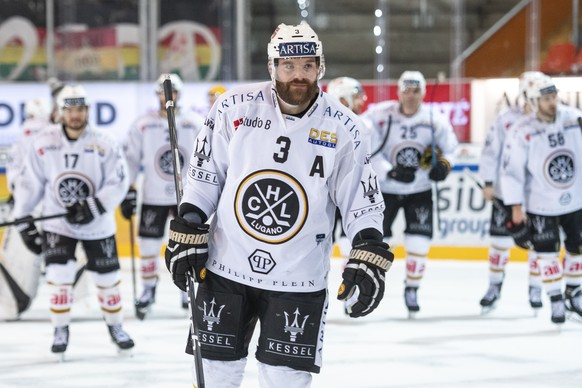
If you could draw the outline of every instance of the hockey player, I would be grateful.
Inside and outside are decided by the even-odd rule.
[[[156,82],[156,93],[159,99],[159,110],[142,115],[132,124],[124,144],[125,152],[129,168],[129,180],[134,183],[141,167],[143,167],[142,203],[140,212],[139,239],[143,292],[136,302],[136,316],[143,320],[155,299],[156,286],[158,282],[158,267],[168,216],[176,214],[177,205],[174,184],[174,178],[167,117],[165,106],[166,102],[163,90],[164,74]],[[176,109],[176,119],[177,133],[180,144],[179,151],[184,171],[182,176],[186,175],[186,163],[191,154],[194,141],[204,122],[203,116],[181,109]],[[132,185],[121,205],[122,215],[131,222],[132,215],[135,214],[137,194],[135,186]],[[179,99],[183,84],[178,74],[171,74],[171,81],[175,102]],[[187,293],[183,292],[181,302],[183,308],[188,309]]]
[[[332,80],[328,83],[327,90],[328,94],[339,99],[342,104],[350,109],[356,114],[360,114],[367,99],[367,97],[360,82],[353,78],[349,77],[340,77]]]
[[[259,364],[260,387],[310,387],[312,373],[318,373],[322,364],[321,351],[328,303],[327,282],[335,207],[340,207],[345,229],[353,244],[350,260],[344,271],[337,299],[350,299],[349,312],[352,317],[366,316],[377,307],[384,294],[384,278],[393,258],[382,238],[382,211],[384,204],[377,188],[376,176],[369,162],[370,143],[362,140],[360,119],[336,100],[320,90],[317,82],[324,74],[325,66],[321,42],[308,24],[304,22],[296,26],[279,24],[268,45],[268,67],[272,81],[233,88],[221,96],[214,105],[195,144],[179,214],[170,224],[170,238],[166,252],[166,263],[176,286],[186,289],[186,275],[192,267],[195,280],[199,282],[196,304],[204,369],[208,388],[241,386],[251,336],[259,320],[260,332],[256,354]],[[214,213],[211,225],[204,223]]]
[[[479,175],[484,182],[483,195],[487,201],[493,201],[490,226],[489,271],[489,287],[485,295],[480,301],[484,314],[494,308],[496,303],[499,298],[504,278],[505,268],[509,258],[509,249],[515,244],[507,227],[507,222],[511,220],[512,211],[509,206],[504,205],[500,190],[499,175],[501,168],[501,158],[504,142],[513,124],[520,118],[532,112],[527,99],[527,91],[531,84],[544,74],[536,71],[530,71],[522,74],[519,80],[519,93],[516,106],[506,110],[500,113],[491,127],[486,139],[482,152],[479,164]],[[528,255],[529,267],[529,298],[530,306],[535,310],[542,308],[541,291],[541,279],[535,253],[531,250]]]
[[[361,111],[367,99],[367,97],[360,82],[353,78],[349,77],[340,77],[334,79],[329,82],[326,90],[329,95],[336,98],[345,106],[358,115]],[[341,219],[339,209],[336,212],[336,221],[332,237],[332,241],[337,243],[339,247],[341,255],[348,258],[351,247],[351,243],[345,234],[341,226]]]
[[[82,243],[88,261],[87,266],[97,286],[99,303],[112,339],[120,349],[129,349],[135,344],[122,328],[122,306],[119,286],[120,278],[115,236],[114,209],[119,205],[129,185],[128,180],[127,166],[121,150],[109,136],[90,127],[87,122],[89,105],[85,88],[77,85],[68,85],[63,88],[58,97],[63,123],[47,127],[34,138],[27,154],[15,193],[14,217],[20,220],[19,229],[24,242],[32,251],[43,251],[46,265],[46,278],[50,292],[50,308],[52,324],[55,328],[52,352],[62,354],[67,349],[69,338],[70,311],[72,303],[72,285],[76,274],[75,249],[78,242]],[[48,220],[43,223],[44,235],[40,235],[34,224],[26,219],[41,200],[43,204],[43,215],[50,215],[66,212],[66,217]]]
[[[577,156],[582,152],[582,128],[580,124],[582,111],[558,103],[556,86],[550,77],[544,76],[535,81],[527,95],[536,115],[526,116],[515,123],[515,129],[506,141],[503,153],[503,169],[501,175],[501,191],[506,205],[511,206],[513,228],[523,230],[522,239],[531,241],[536,255],[544,288],[551,300],[552,310],[551,321],[559,324],[565,322],[565,308],[582,317],[582,198],[579,194],[582,190],[582,167]],[[559,259],[560,243],[560,228],[565,236],[565,254],[563,267]],[[566,281],[565,300],[562,291],[562,273]]]
[[[22,160],[31,141],[32,137],[50,124],[48,103],[41,98],[36,98],[30,100],[25,103],[24,110],[26,118],[21,126],[22,130],[19,134],[17,139],[10,149],[8,159],[6,176],[9,190],[13,193],[15,184],[16,177],[22,165]]]
[[[380,179],[380,188],[386,204],[383,223],[385,242],[392,237],[392,225],[400,208],[404,209],[406,224],[404,243],[407,251],[404,299],[411,318],[419,311],[417,292],[424,274],[433,231],[433,202],[431,190],[431,181],[439,182],[445,179],[450,171],[450,159],[457,145],[457,139],[448,118],[438,112],[431,112],[433,108],[422,103],[427,90],[424,76],[419,71],[404,71],[398,81],[398,101],[390,101],[382,102],[370,108],[363,114],[363,118],[371,122],[375,138],[373,148],[376,148],[372,161]],[[432,163],[433,143],[436,155]]]

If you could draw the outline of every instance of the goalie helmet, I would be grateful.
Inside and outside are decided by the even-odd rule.
[[[30,118],[39,119],[48,119],[50,112],[48,102],[43,99],[35,98],[36,99],[29,100],[25,103],[24,108],[24,112],[26,117]]]
[[[332,96],[338,99],[343,98],[348,102],[348,108],[353,109],[354,96],[360,94],[363,96],[365,95],[364,91],[360,82],[353,78],[347,77],[340,77],[334,79],[330,81],[327,87],[327,93]]]
[[[420,88],[422,95],[425,95],[426,91],[426,81],[422,73],[418,71],[404,71],[400,77],[398,81],[398,88],[399,92],[404,92],[408,88]]]
[[[57,94],[57,105],[61,111],[66,108],[74,106],[89,106],[88,96],[84,87],[80,85],[67,85]]]
[[[170,73],[170,80],[172,85],[172,89],[173,91],[178,93],[182,90],[183,86],[183,82],[178,74],[174,73]],[[163,84],[167,76],[167,74],[161,74],[157,81],[156,82],[156,92],[159,93],[164,93],[164,91]]]
[[[323,78],[325,71],[325,64],[321,41],[319,40],[317,35],[309,25],[304,20],[298,25],[287,25],[282,23],[276,28],[271,37],[267,50],[269,72],[273,81],[275,80],[275,60],[282,58],[290,58],[313,57],[319,59],[318,79]]]
[[[528,100],[532,106],[534,111],[537,111],[539,106],[539,100],[542,96],[555,93],[557,94],[558,91],[553,80],[548,75],[542,75],[533,82],[530,87],[526,92]]]

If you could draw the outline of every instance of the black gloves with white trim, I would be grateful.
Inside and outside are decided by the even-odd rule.
[[[406,183],[410,183],[414,181],[415,177],[416,168],[412,167],[407,167],[402,165],[398,165],[391,170],[387,173],[388,178],[396,180],[400,182]]]
[[[125,219],[130,220],[132,216],[136,214],[137,202],[137,192],[135,188],[129,188],[128,192],[127,192],[126,196],[120,205],[121,214]]]
[[[72,224],[86,225],[105,212],[105,209],[97,197],[88,197],[72,203],[66,208],[68,214],[65,217],[68,222]]]
[[[443,181],[447,177],[450,172],[451,168],[450,162],[446,159],[442,157],[438,157],[434,166],[430,169],[429,174],[429,179],[436,182]]]
[[[42,235],[41,235],[33,222],[20,222],[15,225],[15,228],[19,231],[24,243],[29,250],[38,256],[42,251]],[[16,220],[17,222],[28,218],[33,219],[29,216],[21,219]]]
[[[204,281],[206,274],[206,269],[205,267],[208,256],[209,227],[207,224],[191,222],[179,216],[170,221],[169,241],[165,253],[165,260],[167,268],[170,271],[174,284],[183,291],[186,291],[187,280],[186,275],[191,273],[195,281],[200,282]]]
[[[342,274],[343,281],[338,290],[338,299],[346,302],[345,307],[349,317],[361,317],[369,314],[378,306],[383,297],[385,288],[385,273],[390,267],[395,257],[389,250],[389,245],[381,241],[381,236],[376,236],[368,230],[364,230],[355,238],[348,262]]]

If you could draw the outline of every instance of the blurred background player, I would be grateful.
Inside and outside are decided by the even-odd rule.
[[[226,87],[220,84],[218,84],[213,86],[208,90],[208,109],[210,110],[219,96],[226,92]]]
[[[514,124],[515,129],[506,141],[502,156],[501,190],[505,204],[512,207],[512,228],[521,230],[521,240],[532,241],[544,288],[551,301],[552,312],[551,321],[558,324],[565,323],[565,308],[572,312],[573,316],[582,317],[582,198],[582,167],[579,156],[582,151],[582,139],[581,110],[558,103],[557,89],[551,77],[544,76],[535,80],[527,95],[535,114],[524,117]],[[559,258],[561,243],[560,231],[564,234],[565,255],[562,263]],[[562,275],[566,284],[565,295],[562,294]]]
[[[507,228],[507,222],[511,220],[511,207],[504,205],[503,199],[501,195],[499,177],[502,161],[501,157],[505,140],[508,136],[514,123],[522,117],[533,112],[527,99],[527,90],[536,80],[544,75],[540,72],[530,71],[522,74],[519,79],[519,92],[516,105],[500,113],[489,130],[479,163],[479,175],[484,183],[483,194],[485,200],[492,201],[492,208],[490,226],[489,269],[489,287],[485,295],[480,301],[484,314],[494,308],[499,298],[505,274],[505,270],[510,254],[510,248],[515,245],[510,232]],[[542,308],[541,289],[541,279],[535,253],[531,250],[528,254],[529,268],[529,298],[530,306],[535,310]]]
[[[367,97],[360,82],[353,78],[347,77],[339,77],[330,81],[327,86],[326,92],[331,96],[335,97],[346,107],[356,114],[360,114],[365,104]],[[336,209],[336,219],[335,226],[332,237],[332,241],[338,244],[341,255],[346,258],[349,256],[349,252],[351,248],[351,243],[345,234],[341,225],[341,219],[339,209]]]
[[[406,249],[406,273],[404,299],[411,318],[420,309],[417,300],[417,292],[424,274],[431,240],[433,235],[433,201],[431,187],[431,181],[437,182],[445,179],[450,171],[450,160],[458,142],[448,118],[422,102],[426,92],[426,82],[424,77],[419,71],[404,71],[398,81],[398,101],[384,101],[370,108],[361,116],[371,122],[374,139],[372,162],[378,175],[385,204],[383,227],[385,242],[393,236],[391,228],[400,208],[403,208],[406,225],[404,232],[404,245]],[[432,143],[436,147],[435,163],[432,163]]]
[[[78,85],[64,86],[57,98],[63,124],[47,127],[32,139],[31,149],[23,163],[19,184],[15,188],[14,218],[20,219],[30,216],[36,205],[42,200],[43,215],[66,213],[65,217],[48,220],[43,223],[44,235],[40,234],[32,221],[23,222],[17,225],[23,240],[31,251],[42,251],[45,259],[47,284],[50,289],[50,316],[55,329],[52,352],[63,354],[67,348],[69,340],[70,311],[73,301],[73,285],[76,273],[75,254],[77,243],[81,242],[87,257],[87,269],[91,273],[98,290],[98,298],[102,313],[112,339],[120,350],[132,348],[135,344],[122,328],[122,302],[119,285],[120,281],[119,266],[115,236],[116,228],[114,211],[121,201],[129,186],[127,167],[122,151],[115,141],[103,132],[92,128],[88,124],[88,104],[86,89]]]
[[[159,279],[158,272],[161,248],[169,216],[175,216],[177,207],[174,183],[174,172],[170,145],[167,115],[165,107],[166,102],[163,90],[163,85],[166,75],[162,74],[155,84],[155,91],[159,101],[159,109],[145,114],[136,120],[128,132],[124,145],[130,173],[129,178],[134,185],[141,166],[143,170],[143,183],[140,191],[142,200],[139,221],[139,242],[143,291],[136,302],[136,314],[139,319],[144,319],[150,307],[155,301],[156,286]],[[203,124],[204,118],[196,113],[175,107],[175,116],[182,176],[186,178],[189,157],[192,152],[195,139]],[[131,186],[125,199],[121,205],[122,216],[131,221],[132,215],[136,212],[137,197],[136,186]],[[183,84],[178,74],[170,74],[174,101],[178,104]],[[188,309],[188,298],[186,293],[182,291],[181,304],[184,309]]]

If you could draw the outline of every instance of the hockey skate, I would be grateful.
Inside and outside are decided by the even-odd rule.
[[[481,315],[485,315],[489,313],[496,308],[497,301],[500,299],[500,291],[503,283],[490,283],[489,287],[485,295],[480,301],[480,305],[482,306]]]
[[[565,306],[564,299],[561,293],[557,295],[550,296],[552,310],[551,317],[551,322],[558,324],[563,324],[565,321]]]
[[[135,306],[136,316],[139,320],[144,320],[150,311],[152,306],[155,301],[156,286],[146,286],[140,298],[135,302]]]
[[[409,319],[414,319],[416,314],[420,309],[420,308],[417,302],[417,293],[418,287],[405,287],[404,294],[405,303],[409,313]]]
[[[67,348],[69,339],[69,326],[63,326],[61,327],[56,327],[54,331],[54,338],[51,350],[58,358],[60,362],[64,361],[64,354]]]
[[[131,350],[134,346],[134,342],[129,336],[122,328],[121,324],[115,324],[113,325],[108,325],[108,329],[113,342],[118,346],[118,350],[120,354],[125,355],[131,355]]]
[[[538,316],[538,311],[543,307],[542,300],[542,291],[541,287],[533,286],[529,286],[529,302],[531,307],[534,311],[534,316]]]
[[[582,322],[582,286],[567,286],[565,293],[565,307],[568,312],[568,317],[579,322]]]

